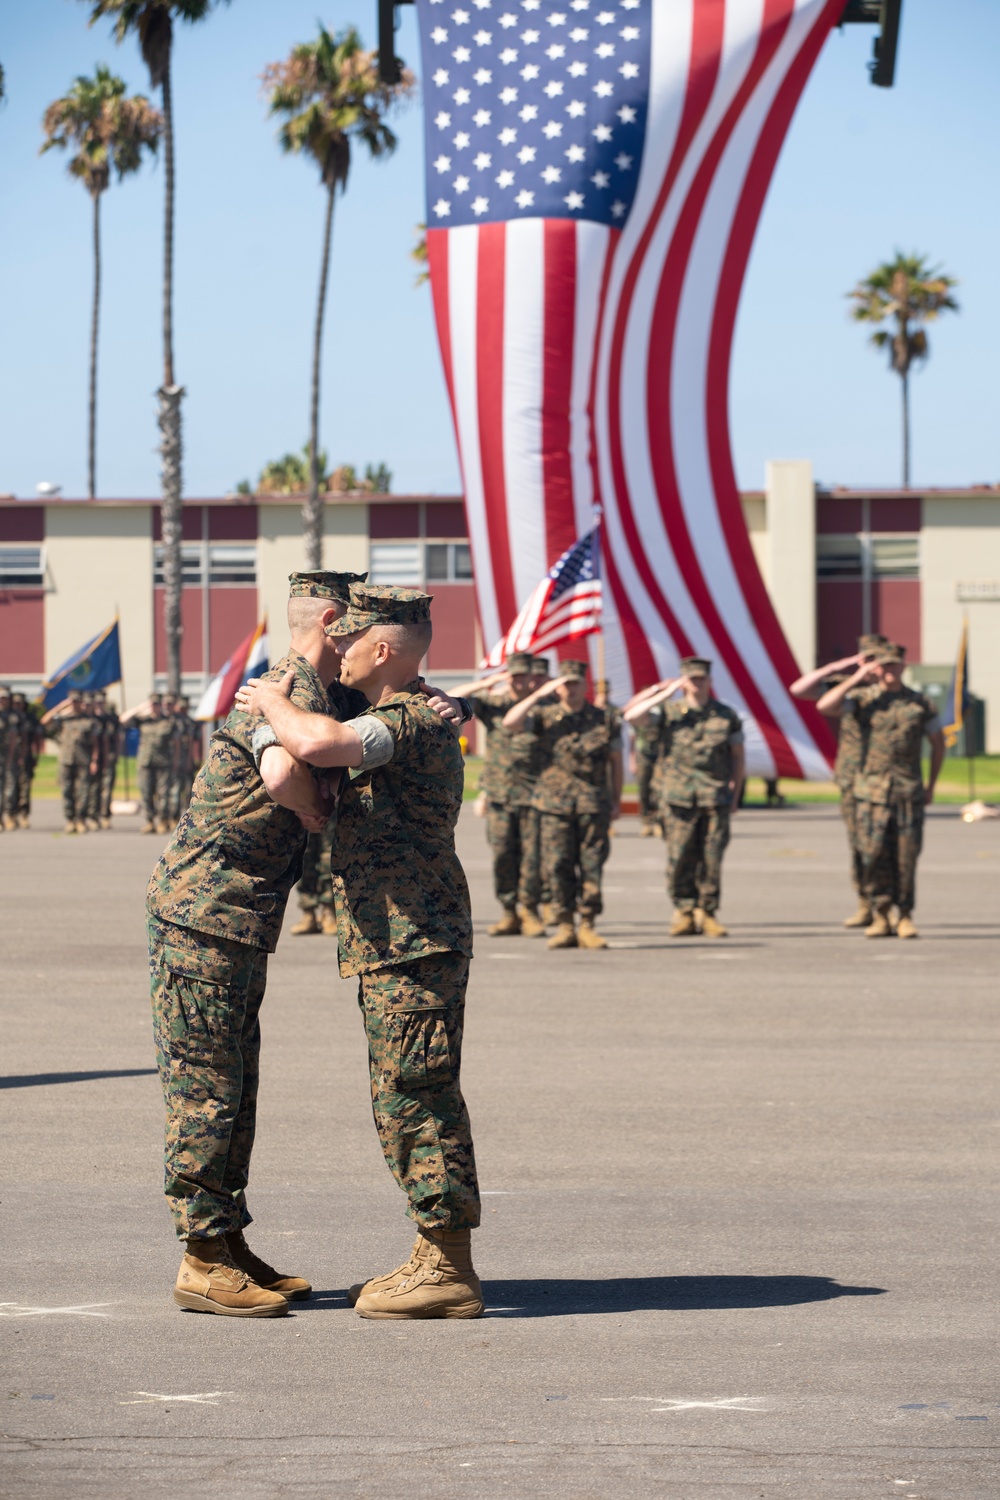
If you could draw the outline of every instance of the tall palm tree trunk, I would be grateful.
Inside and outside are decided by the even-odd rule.
[[[319,413],[321,350],[333,225],[335,185],[329,185],[325,224],[317,309],[314,332],[309,445],[309,494],[303,509],[303,529],[307,566],[311,571],[322,568],[323,526],[323,503],[319,493]]]
[[[93,195],[93,233],[94,273],[89,375],[88,436],[88,497],[93,500],[96,495],[96,390],[101,271],[100,224],[100,194],[96,191]]]
[[[163,552],[164,620],[167,661],[167,690],[179,694],[181,683],[181,609],[182,449],[180,404],[184,393],[174,380],[172,312],[174,207],[174,147],[170,61],[168,56],[162,82],[164,126],[165,194],[163,299],[164,379],[158,394],[159,402],[158,423],[161,434],[161,528]]]
[[[908,369],[903,369],[902,374],[902,436],[903,458],[903,488],[910,488],[910,421],[908,375]]]

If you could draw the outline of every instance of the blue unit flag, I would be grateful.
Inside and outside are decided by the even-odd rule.
[[[42,684],[39,699],[46,709],[50,709],[65,699],[72,689],[84,691],[98,690],[119,682],[121,678],[121,664],[119,634],[119,622],[116,618],[111,625],[84,645],[61,665],[53,675]]]

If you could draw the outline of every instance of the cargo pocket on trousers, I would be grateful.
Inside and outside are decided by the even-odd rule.
[[[228,1043],[230,1026],[230,984],[233,966],[231,958],[208,945],[196,954],[165,944],[162,953],[167,1001],[166,1031],[168,1051],[173,1058],[198,1066],[212,1066]]]
[[[442,1088],[451,1081],[452,1066],[447,1028],[443,1011],[424,1010],[397,1013],[395,1020],[399,1027],[399,1078],[405,1090],[425,1090]]]

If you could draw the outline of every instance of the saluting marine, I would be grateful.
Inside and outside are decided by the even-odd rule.
[[[819,712],[835,717],[856,718],[862,746],[861,765],[852,787],[856,808],[856,838],[861,860],[862,893],[873,914],[864,935],[875,938],[895,935],[906,940],[919,936],[914,921],[916,863],[922,848],[924,809],[931,803],[945,748],[939,717],[926,696],[902,684],[904,654],[901,646],[889,643],[881,647],[848,678],[818,699]],[[927,784],[923,783],[921,754],[924,737],[930,741],[931,756]],[[894,906],[897,912],[895,928],[891,919]]]
[[[743,724],[736,710],[716,700],[712,693],[710,661],[699,657],[682,658],[679,677],[663,682],[635,697],[624,711],[627,723],[647,724],[652,711],[662,704],[653,787],[668,852],[667,888],[675,908],[669,935],[679,937],[701,933],[715,938],[729,935],[717,916],[720,901],[722,858],[729,841],[731,816],[739,806],[744,776]],[[669,701],[679,689],[682,693],[681,701]]]
[[[872,907],[863,890],[862,857],[858,840],[854,782],[862,767],[863,745],[859,719],[851,713],[837,717],[838,739],[834,768],[834,780],[839,789],[841,813],[847,832],[851,863],[851,875],[857,897],[857,908],[842,924],[848,928],[867,927],[873,919]],[[890,643],[879,633],[867,633],[859,637],[857,654],[829,663],[802,676],[791,685],[790,691],[795,698],[816,702],[832,687],[845,680],[863,663],[873,661],[876,652]]]
[[[96,718],[79,689],[71,688],[67,697],[43,716],[41,724],[49,735],[58,741],[58,763],[66,833],[83,833],[88,831],[87,814],[91,778],[96,772]]]
[[[170,714],[165,710],[163,693],[152,691],[147,700],[121,715],[121,726],[135,722],[140,735],[136,761],[138,788],[145,816],[141,833],[168,832],[170,828],[168,805],[170,780],[173,768],[174,742],[174,725]]]
[[[610,850],[610,825],[619,812],[623,775],[620,720],[615,709],[595,707],[586,697],[587,663],[569,660],[559,663],[559,676],[545,683],[508,710],[502,722],[507,731],[523,730],[537,735],[542,763],[532,801],[540,816],[541,880],[557,930],[547,945],[556,949],[576,947],[599,950],[609,946],[593,925],[603,909],[602,872]],[[557,703],[545,702],[555,695]]]

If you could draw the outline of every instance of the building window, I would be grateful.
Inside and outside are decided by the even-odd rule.
[[[216,544],[184,543],[181,550],[182,588],[202,587],[206,581],[211,585],[224,585],[255,586],[257,581],[256,544]],[[163,547],[159,543],[154,550],[154,584],[161,587],[164,583],[163,568]]]
[[[208,548],[208,572],[210,585],[228,584],[250,586],[255,586],[257,581],[257,567],[256,544],[210,544]]]
[[[840,535],[821,535],[817,537],[817,577],[824,580],[835,579],[857,580],[863,576],[863,554],[862,539],[858,535],[844,534]]]
[[[425,576],[427,582],[471,582],[473,577],[470,546],[465,542],[426,543],[425,552]]]
[[[44,546],[39,545],[1,545],[0,550],[0,588],[25,587],[40,587],[44,586],[45,562]]]
[[[472,582],[472,565],[470,548],[467,542],[395,543],[372,543],[370,549],[369,579],[374,584],[403,585],[420,588],[426,584],[448,582]]]
[[[876,579],[915,580],[919,578],[919,535],[899,534],[875,535],[869,537],[871,576]]]

